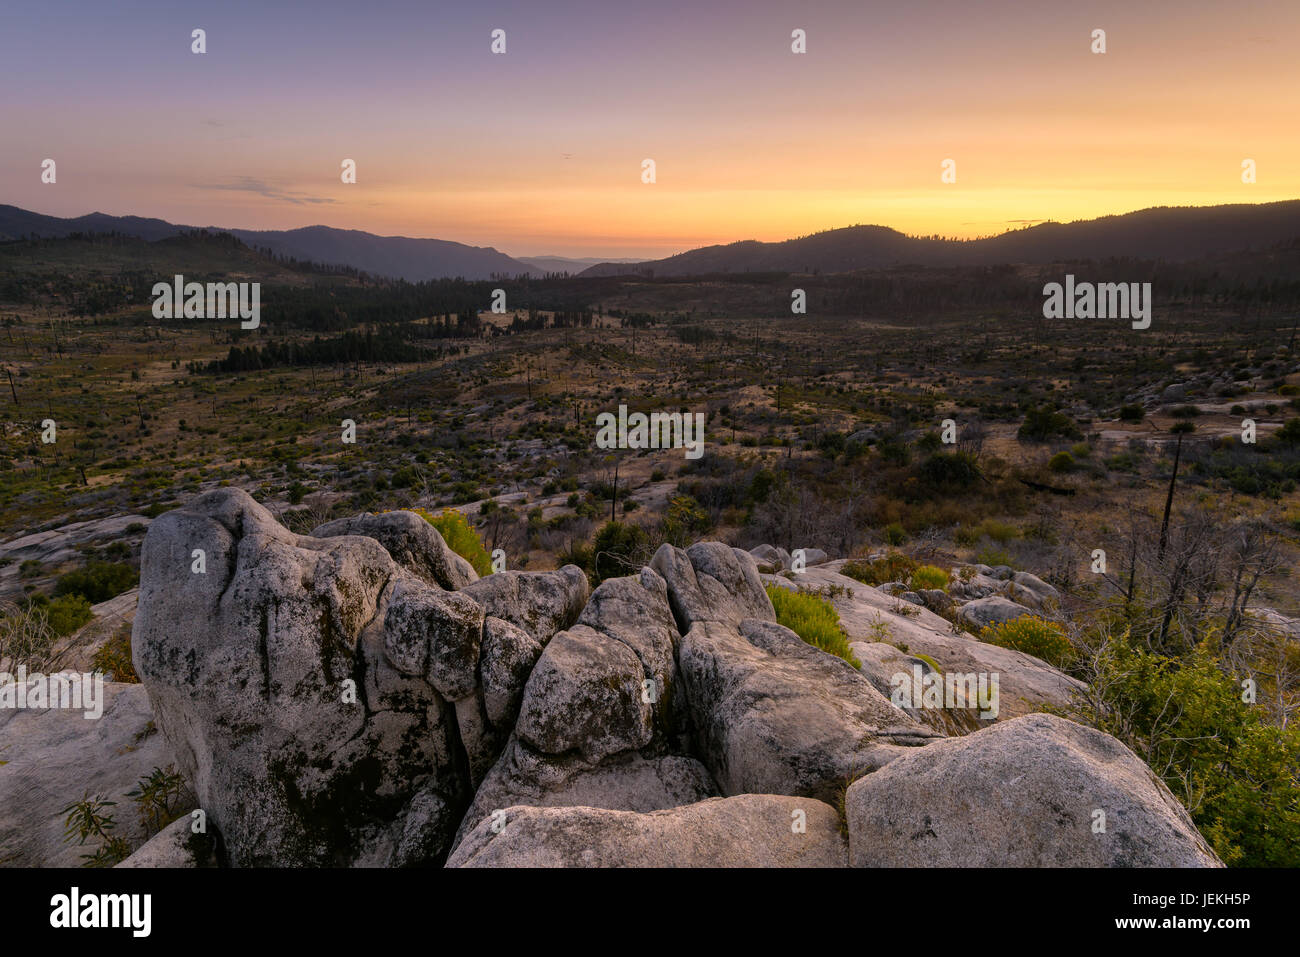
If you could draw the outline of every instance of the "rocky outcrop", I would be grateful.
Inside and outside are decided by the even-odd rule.
[[[763,586],[754,557],[748,553],[717,542],[700,542],[683,551],[668,544],[661,546],[652,559],[651,567],[663,577],[669,591],[669,599],[679,632],[684,634],[699,622],[719,622],[735,627],[743,620],[752,618],[774,620],[775,614]]]
[[[932,676],[942,680],[943,672],[936,662],[923,654],[913,655],[902,652],[895,646],[882,642],[851,642],[850,649],[860,662],[860,669],[877,691],[894,703],[893,694],[903,682],[911,680],[914,674],[922,675],[922,681]],[[924,707],[922,702],[913,701],[909,685],[909,694],[900,707],[909,717],[946,735],[965,734],[985,726],[989,722],[980,720],[978,694],[970,695],[962,688],[961,700],[950,707]]]
[[[477,790],[472,804],[465,814],[456,841],[457,847],[466,833],[504,809],[520,806],[555,807],[579,806],[645,812],[691,804],[719,794],[709,772],[698,760],[681,754],[644,757],[636,752],[621,753],[594,764],[576,755],[560,756],[544,754],[512,737],[503,754]]]
[[[847,780],[890,762],[904,750],[940,736],[934,731],[918,724],[894,706],[848,663],[810,646],[776,622],[747,619],[738,630],[718,622],[700,621],[682,639],[679,661],[696,738],[696,748],[725,794],[764,793],[807,795],[831,801]]]
[[[223,489],[200,496],[189,506],[156,519],[142,549],[142,584],[133,637],[134,664],[152,700],[157,718],[202,806],[224,839],[231,864],[319,865],[367,862],[392,863],[443,853],[471,791],[471,764],[484,769],[496,758],[484,726],[476,673],[484,616],[481,606],[461,593],[441,591],[398,564],[374,538],[356,536],[316,538],[291,534],[242,490]],[[198,573],[192,557],[198,549],[205,557],[206,572]]]
[[[718,542],[662,548],[640,573],[590,586],[580,569],[499,573],[453,588],[432,528],[391,514],[326,525],[321,536],[292,535],[244,493],[227,488],[156,519],[144,546],[133,656],[161,727],[230,865],[321,866],[838,866],[879,862],[1006,863],[995,855],[1018,842],[1012,861],[1061,862],[1095,807],[1108,813],[1110,842],[1084,861],[1105,864],[1198,861],[1204,845],[1172,798],[1133,755],[1108,736],[1027,712],[1066,704],[1081,685],[1037,659],[978,641],[928,609],[944,594],[917,594],[915,606],[838,574],[839,562],[811,565],[795,577],[800,587],[822,588],[837,609],[862,668],[820,650],[778,623],[755,556]],[[987,716],[968,697],[942,708],[890,701],[897,673],[944,677],[958,671],[999,675],[999,706]],[[194,865],[206,860],[177,822],[134,855],[129,866]],[[847,789],[851,799],[846,840],[836,811]],[[988,827],[989,838],[963,850],[961,834]],[[795,588],[784,572],[766,582]]]
[[[317,538],[360,535],[377,540],[398,564],[422,580],[448,590],[456,590],[477,581],[479,577],[468,561],[451,550],[438,532],[420,514],[402,510],[375,514],[364,514],[325,523],[312,531],[311,536]]]
[[[1142,761],[1113,737],[1055,716],[1038,713],[916,750],[850,786],[846,798],[851,863],[860,867],[1214,867],[1222,866],[1173,795]]]
[[[678,743],[681,706],[676,661],[677,633],[664,580],[648,567],[637,576],[605,580],[593,593],[575,625],[555,635],[546,645],[527,680],[513,736],[499,762],[487,775],[461,825],[462,834],[493,810],[517,804],[556,806],[583,803],[624,810],[652,810],[697,801],[716,793],[715,785],[699,762],[684,755],[665,754]]]
[[[575,623],[590,594],[590,587],[583,572],[575,566],[569,565],[557,571],[549,572],[502,571],[482,579],[464,588],[462,592],[478,601],[488,615],[502,619],[522,629],[540,645],[545,645],[553,635]]]
[[[455,867],[843,867],[848,859],[836,812],[827,804],[807,798],[749,794],[726,798],[717,798],[673,809],[642,813],[582,807],[555,808],[521,807],[505,809],[497,832],[490,818],[479,823],[455,851],[447,865]]]

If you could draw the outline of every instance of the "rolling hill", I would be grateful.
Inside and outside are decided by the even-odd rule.
[[[975,266],[1015,263],[1033,264],[1119,257],[1184,261],[1251,249],[1263,249],[1300,236],[1300,200],[1255,205],[1239,204],[1210,207],[1163,207],[1065,224],[1049,222],[974,241],[911,237],[887,227],[858,225],[780,242],[747,241],[701,248],[659,260],[632,265],[605,262],[582,272],[582,276],[649,275],[664,277],[753,272],[838,272],[903,265],[934,266]]]
[[[348,265],[373,274],[416,281],[441,278],[487,279],[499,275],[542,275],[542,271],[489,247],[476,247],[444,240],[380,236],[362,231],[313,226],[284,231],[261,231],[209,226],[199,227],[172,224],[162,220],[130,216],[118,217],[97,212],[76,218],[58,218],[0,204],[0,239],[17,239],[29,237],[60,238],[77,232],[118,233],[154,242],[199,228],[230,233],[251,246],[268,249],[278,255],[325,264]]]

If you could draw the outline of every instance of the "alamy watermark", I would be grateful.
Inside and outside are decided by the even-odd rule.
[[[619,405],[617,415],[611,412],[600,413],[596,419],[597,428],[596,446],[601,449],[670,449],[683,448],[687,459],[699,459],[704,453],[705,413],[628,413],[626,405]]]
[[[915,664],[911,673],[897,672],[891,676],[891,703],[900,708],[910,709],[929,708],[946,709],[979,708],[979,718],[983,720],[996,719],[999,709],[999,673],[942,673],[935,671],[925,672],[921,664]]]
[[[239,282],[211,283],[185,282],[182,275],[176,274],[173,283],[157,282],[150,293],[156,297],[153,306],[153,316],[160,319],[183,318],[241,318],[241,328],[248,330],[257,328],[260,324],[260,283]]]
[[[1054,282],[1043,285],[1043,316],[1048,319],[1067,318],[1116,318],[1132,320],[1132,328],[1136,330],[1148,329],[1151,323],[1152,283],[1106,283],[1076,282],[1073,274],[1066,274],[1064,285]]]
[[[102,716],[104,704],[104,674],[64,672],[48,675],[37,672],[29,675],[25,665],[19,665],[16,675],[0,671],[0,709],[46,709],[83,710],[83,717],[90,721]]]

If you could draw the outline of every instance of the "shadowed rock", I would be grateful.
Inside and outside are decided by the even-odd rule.
[[[492,819],[483,820],[461,843],[448,861],[448,867],[842,867],[847,859],[836,813],[830,806],[809,798],[751,794],[728,798],[717,798],[667,810],[643,813],[582,807],[555,808],[519,807],[506,809],[504,827],[494,833]]]
[[[209,827],[204,833],[194,833],[191,815],[184,815],[160,831],[128,857],[115,866],[119,868],[211,868],[219,866],[216,853],[217,838],[214,830]]]
[[[845,797],[853,866],[1034,867],[1222,867],[1173,794],[1138,757],[1112,736],[1051,715],[1035,713],[963,737],[944,740],[909,754],[853,784]]]
[[[682,638],[679,662],[697,740],[696,748],[725,794],[750,793],[808,795],[832,802],[852,778],[888,763],[909,747],[924,744],[942,735],[917,723],[891,704],[850,664],[803,642],[796,634],[773,622],[746,620],[738,631],[719,622],[699,622]]]
[[[140,600],[133,635],[133,660],[180,766],[224,840],[231,864],[240,865],[324,865],[396,861],[402,840],[442,853],[469,798],[471,761],[485,769],[496,756],[450,696],[469,697],[474,687],[482,609],[470,599],[429,585],[399,565],[374,538],[355,536],[316,538],[291,534],[243,491],[225,488],[199,497],[189,506],[156,519],[143,546]],[[423,814],[437,803],[442,817],[415,826],[405,818],[414,810]],[[206,573],[194,573],[191,559],[196,548],[206,555]],[[431,789],[438,801],[412,807],[413,798]]]
[[[176,761],[171,748],[155,728],[147,694],[141,685],[105,682],[103,716],[87,721],[82,710],[47,708],[0,708],[0,856],[7,867],[81,866],[83,854],[93,853],[98,843],[92,838],[84,847],[64,841],[66,808],[89,793],[117,803],[112,812],[118,828],[113,832],[136,844],[146,838],[129,792],[156,767],[165,769]]]

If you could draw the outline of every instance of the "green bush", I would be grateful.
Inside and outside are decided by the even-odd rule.
[[[690,495],[681,494],[673,497],[669,503],[662,524],[663,537],[666,541],[683,548],[709,530],[712,524],[709,514],[699,502]]]
[[[840,623],[838,613],[829,602],[811,593],[794,590],[777,585],[767,585],[766,590],[772,602],[779,623],[793,631],[806,642],[826,652],[841,658],[857,669],[862,665],[849,649],[849,640]]]
[[[1059,473],[1068,472],[1073,469],[1075,462],[1069,451],[1061,451],[1052,456],[1048,463],[1048,467],[1051,471]]]
[[[453,509],[445,509],[437,515],[433,515],[423,508],[417,508],[413,510],[427,521],[436,529],[449,547],[457,554],[468,561],[481,578],[492,574],[492,563],[490,557],[468,519],[460,512]]]
[[[113,636],[98,649],[92,659],[92,671],[112,676],[113,681],[129,683],[139,683],[139,678],[134,669],[131,648],[131,625],[122,625]]]
[[[1300,417],[1294,417],[1287,420],[1274,434],[1275,439],[1286,444],[1295,444],[1300,443]]]
[[[888,545],[895,546],[901,545],[905,541],[907,536],[903,526],[899,523],[892,523],[885,528],[883,534]]]
[[[1017,432],[1017,437],[1022,440],[1043,441],[1058,437],[1070,439],[1079,439],[1083,436],[1073,419],[1063,413],[1050,409],[1032,409],[1027,412],[1025,420]]]
[[[92,604],[97,604],[124,593],[139,583],[138,571],[128,564],[97,561],[91,561],[85,568],[61,575],[55,586],[55,595],[81,595]]]
[[[51,600],[46,608],[50,626],[55,635],[61,637],[71,634],[93,618],[90,602],[81,595],[64,595]]]
[[[986,626],[981,630],[979,638],[988,643],[1029,654],[1057,667],[1065,667],[1073,658],[1073,649],[1060,626],[1033,615],[1025,615],[1012,620]]]
[[[974,563],[986,565],[993,567],[1004,566],[1015,568],[1015,564],[1009,552],[1003,549],[986,546],[977,553],[974,558]]]
[[[921,479],[933,486],[957,488],[967,488],[979,480],[980,474],[974,455],[968,452],[957,451],[955,452],[937,452],[922,462],[918,470]]]
[[[1161,775],[1189,811],[1202,833],[1227,865],[1257,867],[1298,867],[1300,861],[1300,724],[1283,729],[1265,723],[1262,708],[1242,702],[1241,686],[1203,648],[1181,660],[1156,655],[1123,636],[1105,645],[1091,683],[1098,697],[1083,719],[1120,739]]]
[[[842,574],[869,585],[877,585],[893,581],[907,581],[918,565],[916,561],[901,553],[891,552],[885,556],[870,562],[858,559],[848,561],[841,569]]]
[[[916,568],[912,573],[908,584],[912,590],[933,589],[946,589],[950,579],[948,572],[941,568],[931,565],[923,565]]]
[[[644,563],[638,560],[638,553],[647,544],[648,538],[645,530],[635,524],[611,521],[605,524],[596,535],[593,546],[593,558],[590,576],[597,585],[607,579],[630,575]]]

